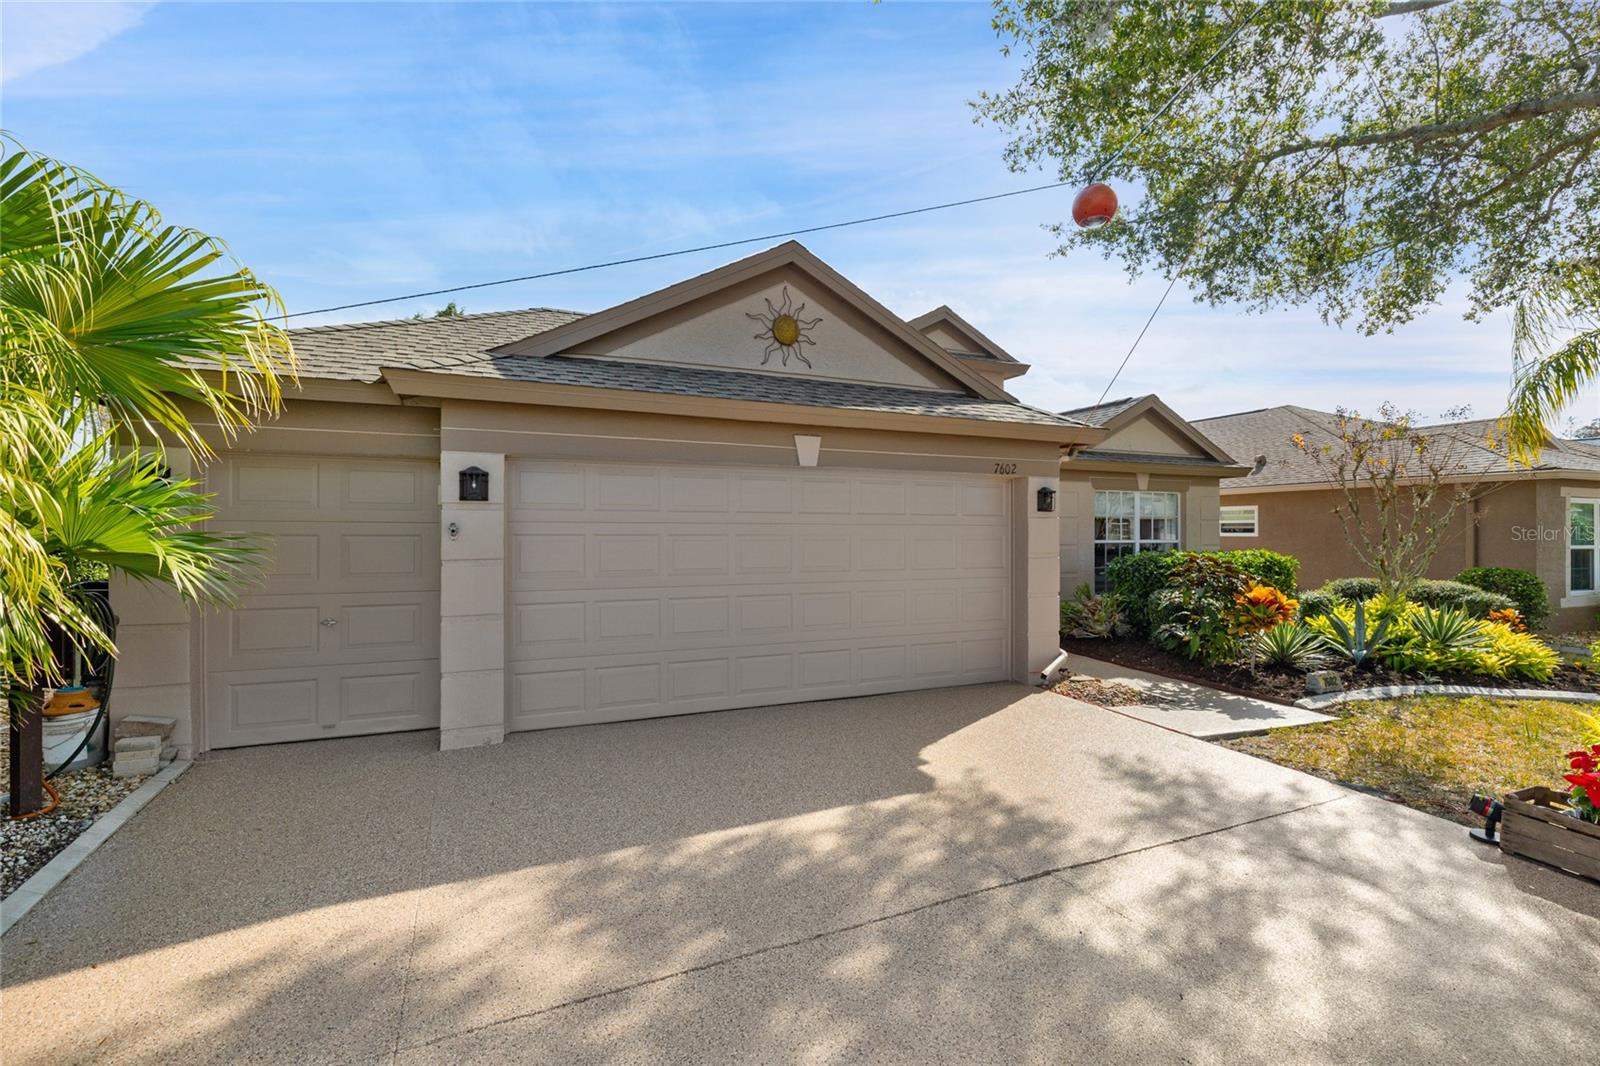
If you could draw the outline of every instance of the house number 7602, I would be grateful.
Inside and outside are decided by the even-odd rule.
[[[1013,463],[1004,463],[996,462],[994,465],[994,473],[1000,475],[1014,475],[1017,471],[1017,464]]]

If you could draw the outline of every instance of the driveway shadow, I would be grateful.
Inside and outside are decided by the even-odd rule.
[[[1457,842],[1458,829],[1250,758],[1056,697],[990,687],[525,735],[498,749],[438,755],[420,737],[318,745],[316,751],[255,753],[200,766],[6,937],[8,1063],[90,1060],[109,1046],[130,1062],[943,1061],[1523,1061],[1578,1059],[1592,1032],[1592,1002],[1576,994],[1600,957],[1600,924],[1530,896]],[[1518,1024],[1502,1025],[1483,1007],[1483,988],[1518,988]],[[216,830],[205,840],[188,819],[209,815]]]

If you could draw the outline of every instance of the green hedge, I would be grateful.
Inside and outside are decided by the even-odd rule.
[[[1408,601],[1436,608],[1456,608],[1475,618],[1485,618],[1490,611],[1513,607],[1517,604],[1508,596],[1456,581],[1426,579],[1417,582],[1407,596]],[[1302,592],[1299,597],[1301,619],[1308,619],[1327,614],[1335,604],[1364,601],[1378,594],[1377,580],[1366,578],[1342,578],[1332,580],[1316,589]]]
[[[1119,602],[1124,620],[1139,634],[1148,635],[1151,629],[1150,604],[1152,597],[1166,586],[1170,569],[1183,559],[1201,554],[1231,563],[1255,580],[1290,594],[1297,586],[1299,563],[1295,557],[1264,549],[1239,550],[1199,553],[1180,551],[1144,552],[1115,559],[1107,566],[1107,585]]]
[[[1483,618],[1491,611],[1515,607],[1515,603],[1510,597],[1451,580],[1421,580],[1414,585],[1407,598],[1413,602],[1436,608],[1454,607],[1476,618]]]
[[[1549,591],[1545,582],[1535,574],[1525,570],[1505,567],[1474,567],[1463,571],[1457,576],[1457,581],[1486,591],[1510,597],[1514,602],[1524,621],[1531,628],[1542,628],[1549,615]]]

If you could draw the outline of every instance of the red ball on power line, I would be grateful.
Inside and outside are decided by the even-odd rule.
[[[1075,222],[1080,228],[1093,229],[1102,226],[1108,222],[1115,216],[1118,206],[1116,194],[1110,186],[1100,182],[1088,184],[1077,196],[1073,202],[1072,213]]]

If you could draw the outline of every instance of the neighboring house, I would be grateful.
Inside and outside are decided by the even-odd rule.
[[[266,579],[231,610],[193,613],[159,591],[119,582],[112,593],[122,621],[116,713],[177,714],[186,751],[437,727],[442,748],[499,742],[510,731],[1030,677],[1056,656],[1061,517],[1089,544],[1092,486],[1179,494],[1178,532],[1214,524],[1218,456],[1204,459],[1211,482],[1197,489],[1195,457],[1210,447],[1155,400],[1128,420],[1063,416],[1020,404],[1001,385],[1027,369],[947,307],[905,322],[793,241],[591,316],[545,309],[295,329],[301,384],[278,419],[231,443],[201,473],[219,511],[211,526],[269,537],[273,556]],[[1152,528],[1137,516],[1118,536]]]
[[[1537,573],[1550,588],[1554,629],[1592,628],[1600,602],[1600,580],[1595,561],[1595,518],[1600,505],[1600,444],[1550,438],[1536,468],[1513,468],[1493,443],[1494,420],[1477,420],[1422,427],[1450,455],[1457,482],[1476,485],[1472,500],[1456,511],[1427,576],[1450,579],[1469,566],[1509,566]],[[1258,546],[1286,552],[1300,558],[1302,584],[1308,588],[1331,578],[1364,574],[1332,509],[1342,495],[1291,440],[1299,432],[1313,448],[1337,435],[1336,414],[1287,405],[1194,421],[1195,428],[1250,465],[1248,473],[1222,481],[1220,531],[1224,546]]]
[[[1070,598],[1083,583],[1097,592],[1106,590],[1105,568],[1114,558],[1143,551],[1180,548],[1201,551],[1218,549],[1219,481],[1246,472],[1225,451],[1152,394],[1067,411],[1062,414],[1105,431],[1104,440],[1073,451],[1063,465],[1061,535],[1061,595]]]

